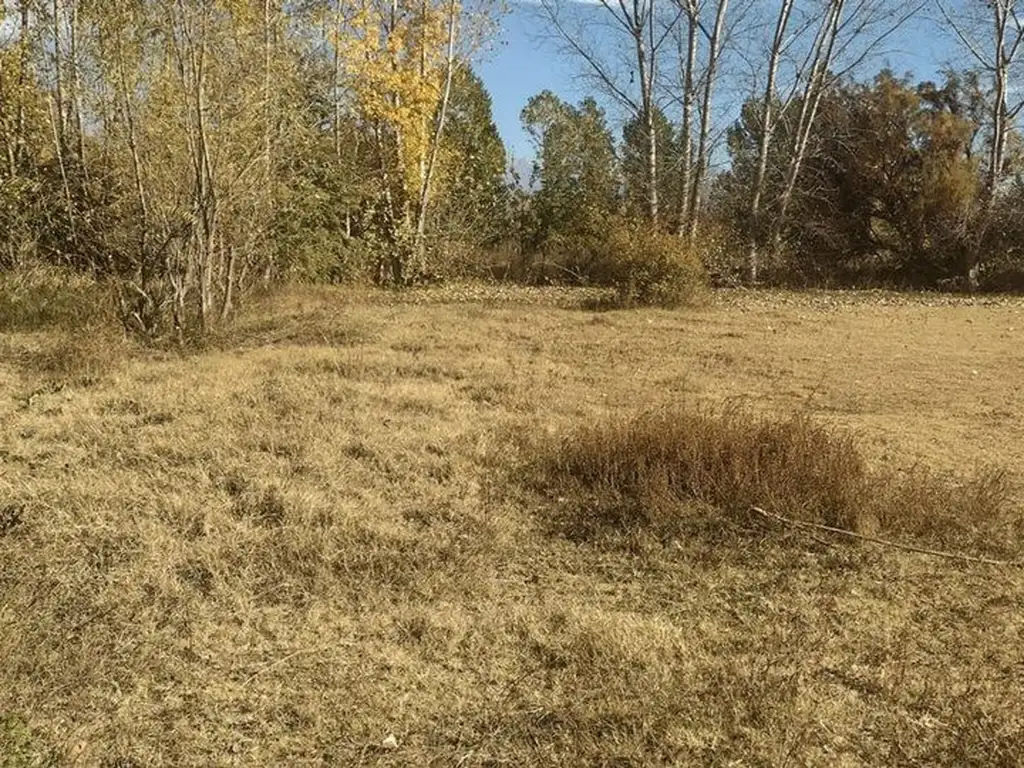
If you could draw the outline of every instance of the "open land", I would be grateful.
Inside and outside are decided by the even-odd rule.
[[[715,509],[679,511],[692,521],[668,538],[633,532],[580,539],[553,525],[573,503],[531,482],[534,455],[579,427],[654,408],[736,405],[751,414],[786,417],[798,412],[855,438],[869,467],[900,473],[927,466],[953,487],[983,465],[1002,468],[1011,493],[1006,518],[959,553],[1015,561],[1024,551],[1024,301],[868,293],[716,292],[700,306],[677,310],[586,311],[572,291],[454,287],[398,293],[300,288],[265,300],[219,337],[189,352],[138,348],[114,336],[50,331],[0,333],[0,765],[177,765],[602,766],[699,765],[1021,765],[1024,759],[1024,568],[931,555]]]

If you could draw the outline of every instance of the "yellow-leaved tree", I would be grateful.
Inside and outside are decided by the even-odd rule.
[[[377,214],[385,247],[377,263],[377,277],[380,282],[400,284],[414,278],[424,256],[426,219],[454,70],[458,65],[456,48],[459,34],[461,7],[458,0],[358,0],[342,12],[348,34],[336,36],[341,75],[357,114],[370,125],[377,145],[381,194]]]

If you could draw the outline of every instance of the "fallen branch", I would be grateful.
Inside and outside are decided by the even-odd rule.
[[[765,510],[759,507],[751,506],[750,510],[764,517],[792,527],[817,530],[823,531],[889,547],[931,556],[968,562],[1007,567],[1024,567],[1024,559],[1010,560],[999,560],[928,549],[861,534],[845,529],[792,519]]]
[[[325,649],[321,647],[300,649],[263,666],[247,678],[241,684],[243,688],[247,686],[257,677],[303,654],[316,653]]]

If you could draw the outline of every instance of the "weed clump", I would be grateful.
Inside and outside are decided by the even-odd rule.
[[[753,506],[787,519],[869,534],[885,531],[903,533],[943,542],[989,535],[1002,519],[1012,494],[1005,473],[985,471],[957,485],[923,469],[899,476],[891,472],[870,470],[853,436],[815,422],[803,413],[782,419],[767,418],[735,407],[722,410],[659,409],[582,427],[541,449],[539,459],[542,487],[563,500],[575,500],[561,521],[568,532],[585,538],[601,531],[643,529],[660,534],[677,531],[685,506],[709,506],[745,520]]]
[[[23,524],[25,513],[24,505],[19,503],[9,503],[0,505],[0,538],[14,532]]]
[[[542,461],[545,481],[560,489],[563,494],[582,491],[590,497],[591,523],[624,527],[660,525],[677,510],[679,502],[697,502],[730,511],[746,510],[755,505],[804,520],[839,526],[850,526],[866,492],[867,475],[865,463],[848,436],[839,438],[802,415],[782,421],[760,419],[735,408],[722,412],[665,409],[582,427],[562,439]]]

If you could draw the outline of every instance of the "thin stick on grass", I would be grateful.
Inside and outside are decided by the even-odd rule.
[[[857,533],[849,530],[820,524],[797,520],[773,513],[756,506],[751,506],[751,511],[768,518],[792,527],[825,531],[833,534],[842,535],[880,545],[921,554],[955,560],[1005,567],[1024,567],[1024,559],[1010,560],[999,560],[923,548]]]
[[[314,648],[301,649],[278,659],[263,666],[247,678],[242,684],[243,688],[247,687],[255,678],[281,665],[298,656],[305,654],[318,652],[324,650],[322,647]]]

